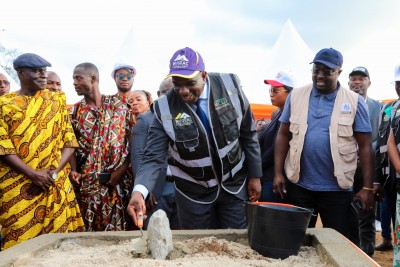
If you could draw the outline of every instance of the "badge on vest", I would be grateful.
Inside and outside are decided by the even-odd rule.
[[[351,114],[351,104],[349,103],[344,103],[342,104],[341,105],[341,113],[344,114]]]
[[[386,122],[390,120],[390,117],[389,116],[385,114],[383,120],[384,121]]]
[[[178,126],[186,126],[192,124],[193,122],[192,118],[187,114],[184,112],[182,113],[180,113],[176,116],[175,121]]]
[[[214,106],[216,110],[218,110],[229,105],[229,103],[227,99],[225,98],[219,98],[221,99],[217,99],[214,103]]]

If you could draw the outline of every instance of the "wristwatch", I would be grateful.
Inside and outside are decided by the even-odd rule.
[[[58,174],[59,173],[55,172],[53,174],[52,172],[51,178],[54,180],[56,180],[57,176],[58,178]]]

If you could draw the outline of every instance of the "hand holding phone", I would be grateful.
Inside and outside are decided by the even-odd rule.
[[[361,212],[362,208],[362,204],[361,200],[360,200],[356,198],[357,199],[353,199],[353,202],[352,200],[351,205],[353,210],[353,212],[354,210],[357,215]]]
[[[110,180],[111,174],[107,172],[100,172],[99,175],[99,181],[101,185],[106,185],[109,180]]]

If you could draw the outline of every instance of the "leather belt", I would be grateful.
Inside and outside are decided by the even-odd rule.
[[[169,182],[174,182],[175,180],[173,176],[166,176],[166,181]]]

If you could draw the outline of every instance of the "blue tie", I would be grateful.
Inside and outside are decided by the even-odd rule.
[[[211,130],[209,122],[205,113],[201,107],[200,104],[200,100],[199,98],[196,102],[196,113],[199,117],[202,123],[206,130],[209,137],[211,137]]]

